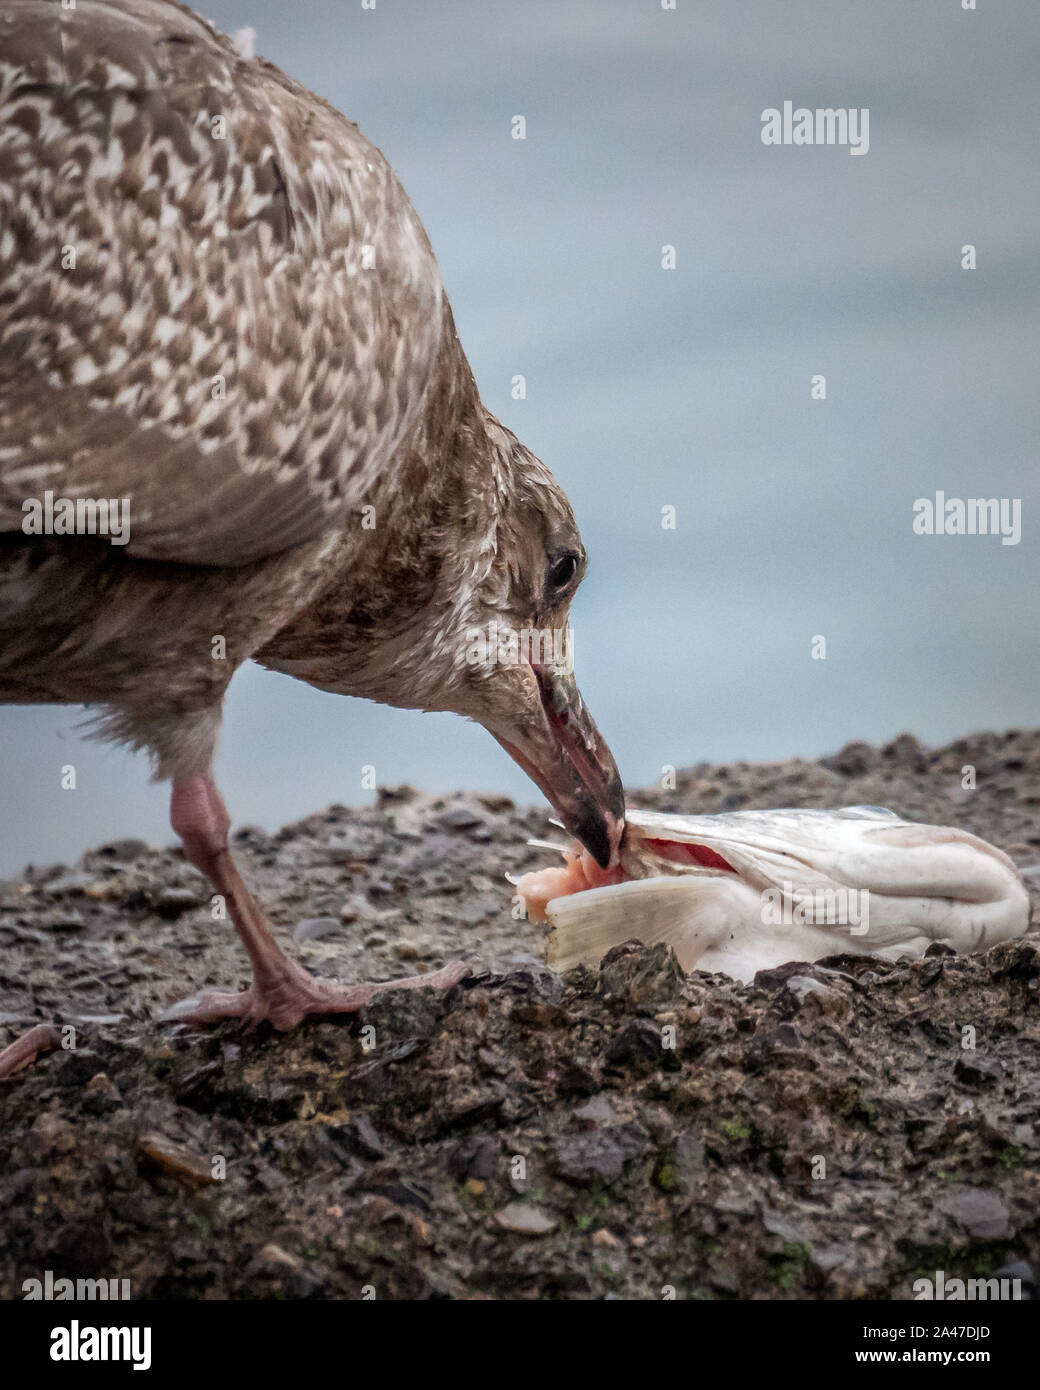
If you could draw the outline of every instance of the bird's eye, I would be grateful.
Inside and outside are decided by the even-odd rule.
[[[578,571],[579,563],[579,558],[574,552],[566,552],[554,560],[549,570],[548,581],[550,589],[558,592],[567,588],[573,581]]]

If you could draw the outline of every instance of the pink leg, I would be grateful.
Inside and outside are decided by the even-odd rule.
[[[9,1079],[30,1065],[40,1053],[56,1049],[61,1046],[61,1036],[52,1024],[39,1024],[28,1030],[0,1053],[0,1081]]]
[[[202,1023],[235,1016],[255,1023],[267,1018],[277,1030],[294,1028],[306,1015],[355,1011],[367,1004],[378,991],[394,988],[430,987],[448,989],[470,973],[463,961],[453,961],[436,972],[378,984],[345,985],[313,977],[286,956],[274,938],[232,858],[228,844],[229,816],[210,772],[174,780],[171,801],[171,823],[182,841],[187,859],[206,876],[224,900],[253,965],[253,985],[244,992],[209,991],[172,1007],[163,1018]]]

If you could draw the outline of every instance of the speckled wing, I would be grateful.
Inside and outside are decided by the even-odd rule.
[[[21,530],[27,498],[130,498],[130,552],[137,556],[208,565],[240,565],[314,538],[343,519],[385,472],[395,449],[415,426],[437,357],[446,309],[438,267],[418,217],[384,157],[333,108],[262,60],[242,58],[228,39],[173,0],[80,0],[68,11],[53,0],[0,0],[0,530]]]

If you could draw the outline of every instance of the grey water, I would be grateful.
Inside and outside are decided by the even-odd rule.
[[[575,608],[576,664],[583,691],[630,785],[652,783],[666,764],[824,754],[852,738],[884,740],[907,728],[929,742],[1037,721],[1038,550],[1040,110],[1040,9],[1030,0],[964,9],[960,0],[745,0],[740,5],[651,0],[376,0],[199,0],[222,29],[255,28],[257,50],[333,102],[385,151],[425,220],[485,403],[552,467],[572,498],[592,560]],[[273,828],[336,801],[363,805],[362,767],[374,765],[379,783],[503,791],[533,803],[539,795],[486,733],[453,717],[407,713],[342,699],[249,666],[232,683],[218,774],[235,821]],[[146,760],[82,739],[80,710],[0,708],[0,873],[63,859],[117,835],[168,843],[165,788],[149,785]],[[764,145],[763,111],[794,106],[869,110],[869,147]],[[914,503],[946,497],[1019,500],[1021,536],[916,534]],[[61,790],[61,768],[76,765],[76,791]],[[812,399],[812,378],[826,377],[826,400]],[[975,246],[976,269],[962,269],[963,246]],[[514,399],[515,376],[526,378],[526,399]],[[511,138],[520,114],[527,139]]]

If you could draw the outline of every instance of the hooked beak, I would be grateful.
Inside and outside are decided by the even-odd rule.
[[[498,742],[535,782],[554,807],[565,826],[586,847],[603,870],[616,865],[624,826],[625,802],[620,776],[613,757],[584,703],[574,677],[568,670],[532,663],[541,705],[540,719],[510,731],[509,738],[491,729]]]

